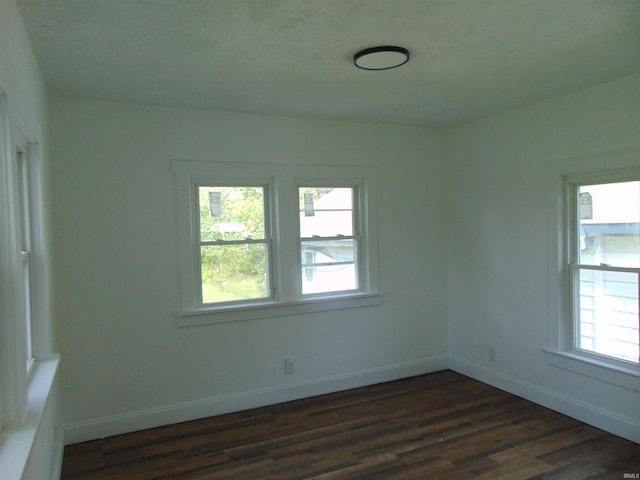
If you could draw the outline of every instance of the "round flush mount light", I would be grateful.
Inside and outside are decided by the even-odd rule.
[[[386,70],[396,68],[403,65],[409,61],[409,51],[405,48],[397,46],[379,46],[365,49],[358,52],[354,55],[353,60],[356,67],[366,70]]]

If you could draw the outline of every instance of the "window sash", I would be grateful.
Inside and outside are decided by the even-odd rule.
[[[206,306],[213,306],[235,304],[240,304],[249,302],[264,301],[273,299],[274,294],[274,290],[272,286],[270,271],[271,271],[271,242],[264,240],[253,240],[251,241],[222,241],[202,243],[197,253],[198,257],[197,263],[199,267],[196,272],[199,289],[198,290],[201,305]],[[206,301],[204,291],[204,281],[202,277],[203,268],[202,253],[203,247],[240,247],[244,245],[248,247],[251,245],[264,245],[264,262],[266,274],[265,277],[264,295],[251,295],[240,298],[230,299],[226,300],[222,299],[214,301]]]
[[[359,236],[337,236],[335,237],[306,237],[300,239],[300,243],[301,261],[302,267],[319,266],[358,264]],[[353,240],[353,253],[352,260],[347,260],[323,262],[309,262],[305,259],[302,258],[303,246],[315,243],[321,244],[330,241],[348,241]]]
[[[337,261],[333,262],[303,262],[302,265],[303,268],[321,267],[328,266],[339,266],[352,265],[356,265],[356,261]]]
[[[25,366],[27,371],[29,371],[34,362],[33,348],[32,343],[32,288],[31,284],[32,280],[31,253],[23,251],[20,254],[22,266],[22,277],[21,282],[23,291],[24,301],[23,314],[24,312],[25,344]]]
[[[32,339],[32,280],[33,276],[31,254],[32,243],[31,226],[32,219],[31,204],[31,185],[30,170],[27,148],[19,147],[16,150],[17,183],[18,209],[20,229],[20,242],[21,246],[20,257],[22,265],[21,282],[24,305],[23,310],[23,318],[25,333],[25,367],[28,373],[34,363]]]
[[[195,216],[194,226],[195,252],[195,266],[194,270],[196,281],[195,293],[196,293],[196,307],[211,307],[229,305],[239,305],[271,300],[274,298],[273,277],[273,261],[271,231],[271,215],[269,197],[270,191],[269,184],[262,183],[242,182],[193,182],[194,193],[193,197],[195,202],[193,211]],[[234,246],[237,245],[265,245],[265,261],[266,275],[265,296],[252,296],[231,300],[222,300],[210,302],[206,301],[203,290],[202,265],[202,247],[213,246]],[[203,187],[262,188],[262,210],[264,238],[248,238],[232,240],[219,239],[211,240],[202,240],[199,190]]]
[[[583,281],[582,272],[619,273],[636,276],[636,298],[635,302],[636,310],[640,313],[640,268],[632,268],[571,264],[569,268],[571,281],[572,300],[571,307],[572,329],[572,349],[594,355],[601,355],[622,362],[629,362],[635,365],[640,365],[640,314],[636,314],[635,323],[637,330],[635,338],[621,339],[611,332],[607,335],[598,331],[603,328],[620,330],[634,327],[623,326],[621,320],[614,323],[613,319],[615,314],[625,316],[631,312],[621,312],[622,305],[614,305],[615,297],[622,297],[608,292],[604,286],[604,293],[599,289],[588,292],[582,292],[581,287]],[[624,344],[635,344],[636,352],[630,355],[620,351],[620,345],[624,351]],[[594,343],[592,347],[583,346],[583,337],[587,338],[592,337]],[[604,324],[601,319],[605,312],[613,318]],[[591,312],[591,321],[582,318],[583,313]],[[618,348],[602,346],[607,343],[618,343]],[[591,299],[594,304],[583,306],[582,301]],[[599,304],[606,299],[610,300],[603,306]],[[621,302],[626,306],[628,302]],[[594,330],[588,333],[589,328]]]
[[[302,226],[298,223],[297,230],[298,234],[299,256],[300,266],[298,280],[303,298],[320,294],[325,295],[339,295],[348,292],[357,292],[366,290],[363,281],[365,275],[363,266],[364,262],[361,245],[361,236],[363,215],[360,210],[362,203],[360,196],[362,192],[362,186],[358,184],[347,184],[339,181],[318,179],[308,182],[301,182],[296,185],[296,196],[298,203],[303,189],[312,188],[351,189],[351,208],[313,208],[314,212],[351,212],[350,235],[343,235],[339,234],[326,236],[316,235],[310,236],[302,236]],[[348,266],[353,265],[355,274],[354,283],[354,288],[323,288],[318,292],[304,292],[305,284],[314,279],[314,268]],[[346,240],[353,240],[353,260],[314,262],[309,262],[305,257],[303,250],[303,245],[331,241],[343,241]],[[298,209],[298,220],[300,223],[305,211],[304,206]]]

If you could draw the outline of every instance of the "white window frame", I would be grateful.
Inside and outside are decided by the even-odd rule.
[[[33,237],[32,233],[33,217],[32,199],[33,193],[32,169],[29,143],[22,136],[20,144],[14,145],[15,164],[17,175],[17,197],[20,232],[20,258],[22,266],[22,274],[21,278],[23,303],[22,314],[24,320],[25,338],[25,366],[28,375],[30,373],[35,362],[33,348],[33,289],[34,278],[33,271]]]
[[[364,200],[361,190],[360,184],[355,184],[347,180],[331,178],[332,179],[296,179],[296,183],[295,188],[296,198],[299,198],[299,189],[307,187],[348,188],[352,189],[352,225],[353,231],[351,236],[346,236],[341,238],[347,239],[353,239],[355,244],[355,262],[357,287],[353,290],[337,291],[322,293],[309,293],[305,294],[301,292],[301,297],[308,298],[320,297],[328,295],[348,294],[350,292],[359,292],[368,290],[368,276],[364,268],[365,260],[363,253],[368,250],[362,246],[366,243],[366,236],[361,234],[364,226],[361,211],[361,205]],[[301,252],[301,245],[303,241],[314,241],[313,237],[309,239],[300,237],[300,216],[297,214],[296,219],[298,223],[296,227],[298,243],[298,252]],[[302,258],[300,258],[300,272],[299,277],[302,282]],[[330,238],[339,238],[341,237],[327,237]]]
[[[549,320],[549,337],[547,346],[543,348],[547,362],[553,365],[583,375],[635,391],[640,391],[640,365],[615,359],[576,348],[576,343],[573,323],[574,297],[572,293],[572,252],[575,242],[576,202],[572,197],[574,193],[573,184],[617,182],[640,179],[640,147],[575,158],[550,161],[548,171],[549,199],[548,219],[549,257],[548,276]]]
[[[578,192],[581,187],[592,185],[608,184],[633,181],[640,181],[640,169],[626,171],[605,172],[601,174],[571,175],[565,177],[565,200],[566,218],[565,233],[567,253],[566,257],[569,288],[571,325],[571,350],[578,352],[583,355],[591,356],[617,365],[624,366],[640,367],[640,363],[637,359],[633,362],[628,361],[583,349],[580,346],[578,320],[578,313],[580,309],[579,282],[580,272],[589,271],[630,273],[640,276],[640,268],[610,266],[612,265],[588,265],[580,264],[578,229],[579,224],[578,203]]]
[[[0,194],[0,268],[0,382],[0,426],[16,427],[24,422],[27,411],[27,401],[28,387],[36,357],[35,334],[35,320],[44,314],[44,297],[40,302],[34,301],[37,294],[43,291],[44,276],[40,274],[44,267],[39,264],[43,256],[36,254],[44,248],[38,237],[42,232],[40,213],[39,153],[39,146],[36,138],[17,113],[10,111],[6,95],[0,91]]]
[[[177,326],[186,326],[229,322],[379,305],[383,300],[378,290],[376,207],[377,170],[373,167],[355,166],[331,166],[188,161],[176,160],[171,163],[177,182],[178,237],[181,298]],[[273,294],[271,298],[236,302],[232,304],[202,304],[199,284],[197,238],[198,211],[196,207],[195,194],[198,185],[215,185],[220,184],[234,185],[257,184],[268,185],[265,217],[270,224],[271,242],[271,259],[270,278]],[[357,291],[335,292],[324,294],[301,295],[301,265],[299,239],[298,185],[310,184],[357,187],[361,239],[359,252],[361,283]]]
[[[44,410],[51,396],[60,357],[52,352],[51,335],[51,310],[48,262],[49,254],[45,229],[45,168],[38,138],[11,105],[5,92],[0,85],[0,430],[0,471],[9,478],[21,478],[37,437]],[[22,149],[29,173],[22,178],[28,185],[28,225],[30,236],[29,263],[30,277],[31,339],[27,334],[24,313],[25,292],[22,274],[22,246],[20,236],[20,208],[16,154],[18,149]],[[58,444],[62,435],[56,434]],[[31,353],[25,366],[29,349]]]
[[[273,299],[273,282],[272,237],[273,225],[271,211],[272,213],[272,179],[266,178],[252,178],[250,182],[245,179],[228,179],[211,183],[209,178],[200,177],[193,182],[194,189],[193,194],[194,206],[192,210],[195,214],[194,222],[195,230],[194,234],[195,244],[194,254],[195,258],[194,270],[195,280],[195,296],[196,308],[204,309],[210,306],[229,306],[267,302]],[[201,248],[203,244],[217,244],[222,245],[260,243],[265,243],[267,252],[268,275],[267,284],[268,294],[263,298],[206,303],[202,301],[202,289],[201,260]],[[220,240],[216,242],[203,242],[201,238],[198,192],[199,187],[263,187],[263,196],[264,238],[259,241],[247,240],[234,241]]]

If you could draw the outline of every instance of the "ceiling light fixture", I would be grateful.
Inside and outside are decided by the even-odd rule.
[[[409,51],[405,48],[397,46],[378,46],[365,49],[358,52],[354,55],[353,60],[356,67],[366,70],[386,70],[395,68],[405,64],[409,61]]]

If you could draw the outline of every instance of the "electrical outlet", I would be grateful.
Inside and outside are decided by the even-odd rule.
[[[294,374],[295,372],[295,364],[294,360],[290,359],[285,359],[284,366],[284,373],[288,375]]]
[[[490,348],[488,353],[489,359],[490,361],[495,362],[496,360],[496,349],[494,348]]]

